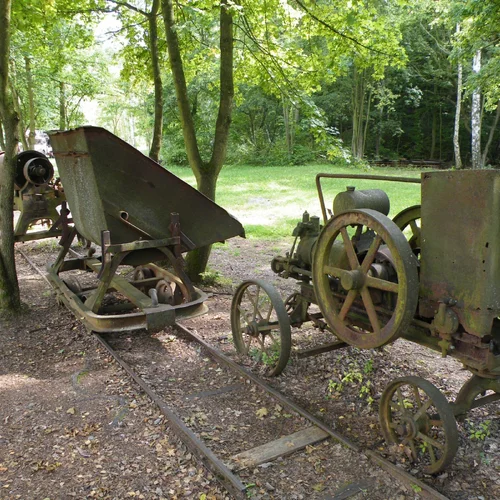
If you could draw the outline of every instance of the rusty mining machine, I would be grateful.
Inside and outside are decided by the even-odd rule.
[[[129,331],[145,328],[153,332],[174,324],[177,319],[196,316],[207,311],[205,293],[194,286],[185,272],[183,253],[238,235],[244,236],[243,226],[222,208],[155,162],[105,129],[87,126],[67,131],[50,133],[50,138],[61,180],[71,213],[73,225],[63,220],[63,236],[60,242],[62,248],[56,260],[48,265],[48,277],[56,291],[59,301],[63,303],[92,331],[103,332]],[[71,247],[77,235],[87,243],[80,252]]]
[[[500,399],[500,170],[425,171],[419,179],[370,175],[318,174],[316,180],[323,220],[305,213],[293,232],[294,240],[290,252],[272,259],[271,268],[280,276],[296,280],[300,289],[283,302],[276,288],[265,282],[251,279],[240,284],[234,295],[231,312],[232,333],[237,352],[261,360],[271,375],[277,375],[285,368],[291,353],[291,326],[298,327],[308,322],[335,335],[339,340],[317,348],[316,353],[352,346],[362,349],[379,348],[400,338],[420,344],[440,353],[458,359],[473,374],[463,386],[454,402],[449,403],[443,394],[427,380],[412,375],[391,381],[381,396],[379,414],[381,428],[387,442],[406,449],[415,461],[420,461],[426,473],[437,473],[451,463],[458,446],[457,419],[463,418],[469,410]],[[408,207],[392,219],[388,217],[391,200],[382,189],[357,190],[353,185],[334,196],[332,216],[325,204],[322,182],[325,178],[348,178],[352,184],[361,179],[382,182],[411,182],[421,184],[421,205]]]

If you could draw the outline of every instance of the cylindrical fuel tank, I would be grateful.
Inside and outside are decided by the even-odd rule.
[[[390,201],[387,194],[383,190],[377,189],[361,190],[357,190],[352,186],[348,186],[346,191],[339,193],[335,198],[333,204],[333,209],[334,215],[347,211],[355,209],[373,209],[385,215],[388,215],[390,208]]]

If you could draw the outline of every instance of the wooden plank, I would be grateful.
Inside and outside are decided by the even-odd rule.
[[[305,429],[279,439],[246,451],[233,456],[230,460],[234,470],[240,470],[251,467],[274,460],[279,457],[291,454],[296,451],[323,440],[329,437],[329,434],[314,425]]]

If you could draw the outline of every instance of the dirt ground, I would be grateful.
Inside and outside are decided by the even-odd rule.
[[[66,309],[57,305],[49,285],[19,255],[18,268],[25,310],[20,319],[2,320],[0,353],[0,499],[124,498],[230,498],[212,477],[200,466],[167,428],[160,413],[114,363],[96,341]],[[405,375],[418,375],[432,381],[451,401],[469,375],[454,359],[443,359],[428,349],[400,340],[382,350],[365,351],[349,348],[299,360],[295,355],[282,375],[271,380],[273,385],[357,443],[378,450],[452,499],[491,499],[500,497],[499,404],[473,411],[459,427],[460,446],[453,464],[438,476],[425,476],[402,457],[393,457],[382,439],[378,422],[378,400],[387,383],[394,378]],[[243,279],[265,279],[277,286],[283,298],[296,289],[293,280],[283,280],[272,273],[269,263],[274,255],[286,252],[286,245],[236,239],[214,249],[208,275],[218,279],[219,285],[205,288],[213,293],[208,302],[210,313],[185,323],[236,359],[229,321],[232,291]],[[283,464],[275,468],[276,481],[296,485],[296,491],[281,496],[266,486],[268,479],[264,470],[257,470],[257,485],[252,494],[255,498],[328,498],[322,481],[314,481],[318,462],[329,474],[320,476],[336,482],[336,466],[343,454],[332,444],[321,444],[299,456],[303,461],[303,477],[291,476]],[[415,498],[419,492],[390,487],[387,477],[373,473],[377,494],[353,493],[341,498],[377,498],[386,498]],[[56,246],[49,242],[22,244],[23,251],[41,268],[56,255]],[[311,327],[293,331],[294,350],[330,340]],[[367,464],[348,462],[353,477],[366,477]],[[191,369],[188,348],[176,343],[176,358],[186,357],[186,372]],[[181,363],[172,368],[172,378],[180,377]],[[284,433],[293,432],[295,425],[291,421]],[[337,385],[347,374],[352,381]]]

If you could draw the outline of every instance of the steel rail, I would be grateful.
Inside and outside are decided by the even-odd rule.
[[[206,350],[208,354],[231,369],[237,372],[257,385],[285,406],[298,414],[325,432],[351,450],[364,455],[385,470],[395,478],[403,482],[411,487],[416,486],[421,489],[420,494],[426,498],[438,500],[447,500],[447,497],[443,495],[427,484],[400,468],[396,466],[372,450],[362,448],[344,436],[327,425],[322,421],[306,410],[295,403],[279,391],[269,385],[260,378],[243,367],[236,363],[216,348],[207,342],[198,335],[184,326],[177,322],[173,325],[185,336],[199,344]]]
[[[163,414],[168,420],[168,425],[179,438],[202,463],[208,469],[212,472],[226,489],[237,498],[246,498],[246,487],[241,481],[204,443],[192,430],[187,427],[177,415],[152,389],[141,377],[137,375],[130,365],[123,360],[119,355],[103,337],[102,335],[96,332],[92,332],[97,339],[106,350],[112,355],[115,360],[140,387],[158,407]]]
[[[437,500],[448,500],[448,498],[437,491],[430,486],[385,459],[373,450],[362,448],[327,425],[308,411],[299,406],[283,394],[246,369],[236,363],[220,351],[190,330],[179,323],[172,325],[179,331],[180,335],[202,346],[207,353],[218,361],[251,381],[291,410],[297,413],[354,452],[361,453],[395,478],[407,485],[420,488],[419,494],[425,498]],[[129,364],[125,362],[106,340],[98,332],[92,332],[97,340],[124,370],[139,386],[158,407],[168,420],[170,428],[200,461],[236,499],[245,499],[247,488],[241,481],[204,443],[172,410],[132,368]],[[46,277],[23,251],[16,249],[36,272],[50,284]]]

